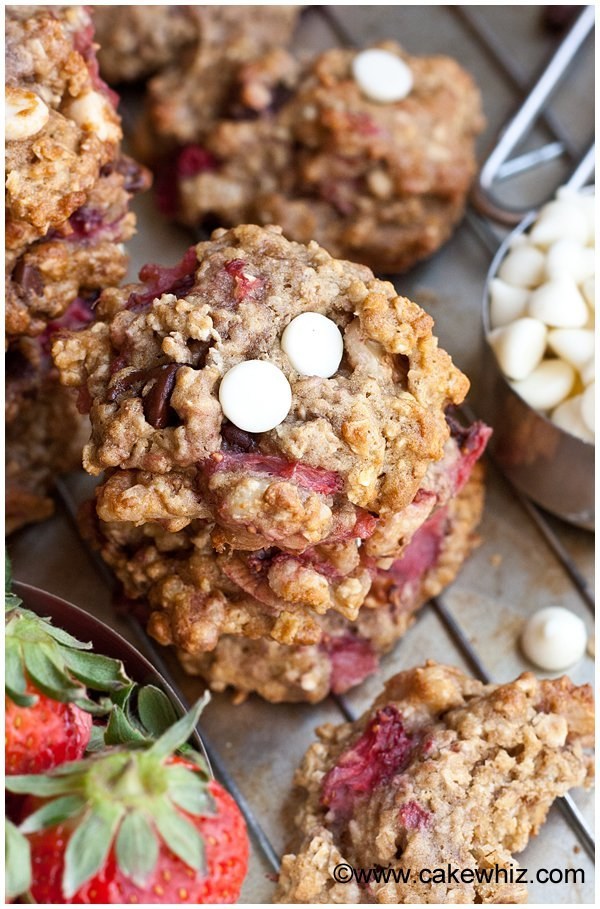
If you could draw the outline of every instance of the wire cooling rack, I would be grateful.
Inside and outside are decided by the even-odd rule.
[[[481,159],[496,162],[492,178],[489,167],[461,226],[447,246],[431,260],[395,282],[403,293],[420,301],[434,316],[441,341],[476,385],[482,362],[479,307],[487,266],[503,235],[486,215],[539,204],[570,174],[589,148],[593,87],[592,8],[587,8],[563,41],[541,27],[542,7],[372,7],[312,6],[304,13],[298,36],[298,46],[308,52],[339,44],[353,45],[393,37],[413,53],[452,53],[471,71],[481,86],[489,125],[480,145]],[[294,770],[320,723],[355,719],[369,704],[383,682],[395,672],[431,658],[461,666],[484,681],[506,681],[529,667],[515,645],[524,618],[545,604],[565,605],[583,618],[591,634],[594,603],[592,588],[593,541],[590,535],[546,515],[511,486],[488,460],[488,496],[481,531],[483,542],[450,589],[422,608],[414,626],[382,663],[381,672],[344,697],[330,697],[320,705],[269,705],[254,697],[236,706],[228,694],[215,696],[201,720],[201,733],[215,773],[240,802],[255,846],[241,902],[271,903],[274,877],[294,826],[289,797]],[[92,481],[79,473],[58,483],[62,506],[53,520],[15,535],[10,545],[16,577],[60,594],[119,626],[164,674],[185,702],[199,696],[201,682],[184,677],[170,653],[157,647],[134,618],[111,614],[112,576],[94,554],[84,549],[75,518],[77,507],[91,493]],[[584,884],[530,885],[530,902],[584,903],[594,901],[592,797],[578,791],[558,801],[542,831],[518,859],[524,868],[584,869]],[[177,259],[183,246],[183,233],[156,225],[148,199],[138,201],[139,235],[133,242],[133,273],[146,260]],[[496,153],[507,133],[499,128],[521,114],[550,59],[556,88],[549,104],[549,91],[526,121],[529,131],[502,156]],[[593,660],[588,657],[570,673],[576,682],[593,680]]]

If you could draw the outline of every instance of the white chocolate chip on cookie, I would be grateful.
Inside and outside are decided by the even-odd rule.
[[[34,92],[6,85],[5,92],[5,137],[7,141],[23,140],[37,134],[46,124],[49,118],[49,109],[42,99]]]
[[[405,99],[413,88],[413,76],[411,70],[404,61],[394,54],[382,49],[373,48],[358,53],[352,62],[352,72],[355,80],[364,95],[371,100],[382,103],[392,103]]]
[[[230,369],[223,378],[219,390],[219,400],[225,416],[237,427],[248,432],[257,433],[269,431],[284,421],[290,409],[292,401],[291,387],[283,372],[272,363],[258,360],[248,360],[240,363]]]
[[[334,321],[316,312],[305,312],[293,319],[287,326],[282,334],[281,345],[295,370],[301,375],[328,378],[336,373],[343,355],[344,348],[342,336],[339,329]]]
[[[96,134],[101,141],[107,141],[118,142],[122,136],[112,108],[109,101],[101,93],[94,91],[88,91],[70,102],[65,112],[83,129]]]

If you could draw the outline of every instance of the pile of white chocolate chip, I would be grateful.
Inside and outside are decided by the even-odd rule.
[[[544,206],[528,231],[515,236],[496,276],[490,282],[490,331],[488,339],[500,366],[514,390],[533,408],[542,412],[565,431],[593,444],[595,436],[594,412],[595,382],[594,336],[595,320],[594,286],[595,282],[595,195],[563,187],[557,191],[556,198]]]

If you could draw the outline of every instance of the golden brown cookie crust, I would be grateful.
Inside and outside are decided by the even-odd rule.
[[[189,653],[182,649],[177,652],[185,672],[203,677],[213,690],[220,692],[232,687],[238,700],[254,692],[271,702],[319,702],[331,692],[342,693],[362,678],[335,679],[335,643],[352,658],[370,661],[367,675],[377,670],[377,657],[390,651],[413,622],[416,612],[430,598],[437,595],[454,580],[464,561],[479,541],[476,530],[480,520],[484,501],[483,469],[478,464],[464,489],[448,504],[448,519],[442,546],[435,563],[410,585],[400,588],[383,572],[376,576],[362,608],[353,622],[331,612],[318,620],[325,633],[325,645],[299,646],[282,645],[270,640],[252,640],[231,636],[222,637],[214,650],[203,654]]]
[[[100,45],[99,58],[102,73],[109,83],[137,80],[166,70],[165,79],[171,81],[170,69],[180,73],[184,62],[188,78],[175,80],[178,97],[188,93],[200,102],[203,94],[218,90],[218,86],[206,86],[206,78],[194,80],[193,73],[201,74],[211,62],[220,62],[221,85],[225,82],[223,71],[229,60],[240,60],[258,55],[268,48],[287,44],[301,7],[287,6],[238,6],[234,5],[192,6],[154,5],[142,6],[95,7],[93,13],[97,39]],[[155,82],[162,84],[160,75]]]
[[[104,287],[118,284],[127,269],[127,258],[122,245],[133,233],[136,218],[127,209],[132,194],[149,186],[150,175],[120,152],[121,128],[114,95],[98,76],[92,23],[85,7],[14,7],[8,7],[6,27],[6,94],[8,117],[6,135],[6,280],[6,332],[12,337],[41,335],[49,322],[60,317],[77,297],[89,297]]]
[[[257,537],[255,548],[297,536],[304,521],[307,545],[329,538],[343,509],[365,509],[378,515],[399,511],[412,501],[430,462],[441,459],[449,432],[445,417],[447,405],[462,402],[469,383],[432,334],[433,321],[426,313],[364,267],[334,259],[314,242],[306,246],[286,240],[277,227],[242,226],[229,231],[215,230],[212,239],[187,252],[178,277],[157,296],[143,284],[103,292],[96,309],[98,320],[89,330],[57,337],[52,350],[65,385],[85,388],[91,402],[92,437],[84,452],[84,467],[94,475],[109,467],[144,472],[139,483],[146,488],[155,474],[180,488],[197,482],[212,510],[211,518],[231,532],[248,530],[235,512],[238,497],[258,496],[252,525]],[[287,418],[273,430],[247,442],[258,461],[238,456],[227,443],[217,389],[226,370],[246,359],[265,359],[282,369],[292,388],[292,406]],[[318,311],[333,319],[344,333],[345,355],[338,371],[330,380],[298,375],[280,345],[281,334],[292,318],[304,311]],[[144,520],[133,491],[128,497],[129,517],[123,500],[121,479],[109,480],[102,505],[121,520]],[[171,382],[168,403],[175,425],[160,425],[165,412],[157,413],[150,401]],[[265,540],[260,513],[270,509],[268,520],[273,527],[273,509],[281,511],[281,527],[276,539]],[[287,477],[280,464],[299,462],[310,471],[299,478]],[[257,493],[248,490],[247,470],[259,477]]]
[[[232,225],[245,222],[281,224],[287,237],[306,243],[314,238],[334,256],[363,262],[384,275],[403,271],[438,248],[448,237],[463,213],[467,191],[476,171],[474,140],[483,127],[480,95],[470,75],[451,57],[412,57],[393,41],[376,45],[399,58],[409,66],[415,84],[406,98],[394,103],[376,103],[363,93],[351,73],[356,50],[332,48],[304,66],[280,49],[249,61],[229,58],[226,83],[214,78],[214,68],[224,66],[218,59],[201,72],[187,61],[150,84],[146,116],[138,134],[141,157],[155,162],[160,178],[160,201],[166,212],[189,226]]]
[[[162,645],[175,644],[187,672],[204,675],[218,691],[230,684],[242,694],[257,690],[266,700],[319,701],[331,690],[343,691],[377,668],[377,656],[389,650],[411,624],[418,607],[452,581],[477,540],[475,532],[483,506],[482,468],[476,466],[468,483],[457,496],[440,506],[431,521],[440,544],[434,559],[409,578],[377,569],[368,556],[365,563],[355,540],[318,550],[319,558],[313,564],[270,551],[257,554],[266,571],[256,573],[256,556],[232,552],[214,553],[211,526],[197,520],[179,532],[169,532],[156,523],[135,527],[124,522],[102,523],[89,510],[84,527],[89,537],[121,581],[126,596],[150,606],[148,630]],[[336,667],[349,649],[367,669],[360,678],[336,678]],[[359,582],[360,610],[347,601],[355,582]],[[318,592],[327,597],[327,610],[310,598]],[[290,580],[288,589],[279,584],[278,571]]]

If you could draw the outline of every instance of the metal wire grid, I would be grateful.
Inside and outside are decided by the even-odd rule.
[[[214,771],[236,799],[244,815],[255,844],[267,865],[276,874],[279,870],[279,857],[264,829],[256,810],[242,792],[217,746],[201,729],[202,738]],[[594,614],[594,599],[592,590],[554,531],[545,514],[506,481],[523,512],[570,580],[585,605]],[[490,54],[509,80],[520,93],[526,94],[529,87],[505,48],[485,22],[468,7],[451,7],[452,11],[486,52]],[[430,601],[431,608],[475,676],[485,683],[491,681],[491,676],[466,632],[442,595]],[[149,637],[137,619],[127,615],[126,621],[146,655],[171,685],[185,704],[186,699],[162,654]],[[578,840],[593,861],[595,856],[594,838],[574,801],[568,795],[558,801],[559,807]],[[548,145],[546,154],[538,155],[535,163],[547,160],[553,155],[566,153],[574,162],[578,153],[567,133],[549,111],[541,115],[554,138]],[[466,224],[473,235],[493,255],[499,244],[499,237],[490,224],[470,208],[467,213]],[[322,16],[341,44],[352,45],[352,38],[329,7],[311,7],[314,13]],[[76,515],[77,504],[68,486],[61,480],[57,485],[59,494],[78,534]],[[343,719],[353,721],[357,716],[345,697],[332,695],[330,699]],[[108,569],[82,540],[104,584],[113,590],[114,581]],[[474,415],[466,409],[469,419]],[[529,159],[524,166],[532,166]]]

